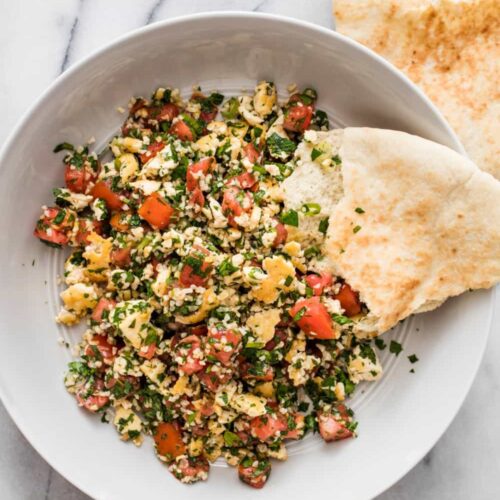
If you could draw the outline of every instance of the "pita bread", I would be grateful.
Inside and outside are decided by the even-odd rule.
[[[460,138],[468,154],[479,167],[500,179],[500,86],[500,1],[494,0],[334,0],[337,30],[376,51],[404,72],[422,88],[443,113]]]
[[[343,278],[356,290],[370,311],[370,315],[358,327],[358,332],[382,333],[413,313],[433,309],[447,299],[470,289],[488,288],[500,281],[500,182],[481,170],[469,160],[446,147],[419,137],[396,131],[364,128],[348,128],[329,132],[318,132],[316,141],[330,140],[332,144],[340,144],[338,151],[342,164],[338,167],[325,167],[341,170],[337,180],[343,185],[332,187],[330,203],[323,197],[321,201],[322,213],[328,213],[330,222],[324,248],[327,257],[326,264],[334,274]],[[317,186],[322,182],[316,163],[311,160],[311,152],[316,142],[302,142],[297,151],[297,169],[282,185],[285,196],[285,205],[292,208],[314,201],[314,192],[302,186],[306,184]]]

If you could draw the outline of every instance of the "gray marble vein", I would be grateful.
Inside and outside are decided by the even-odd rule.
[[[156,16],[157,12],[161,7],[164,2],[164,0],[157,0],[152,9],[148,12],[145,25],[146,24],[150,24],[150,23],[155,21]]]
[[[60,73],[62,73],[67,69],[74,39],[78,28],[79,18],[80,13],[83,6],[84,0],[78,0],[78,5],[76,14],[73,21],[64,53],[63,59],[60,70]]]
[[[171,17],[205,11],[230,10],[248,10],[285,14],[332,28],[331,0],[81,0],[9,1],[3,0],[0,21],[0,105],[3,114],[0,123],[0,139],[4,140],[20,116],[57,75],[88,54],[119,36],[140,26]],[[500,331],[497,311],[494,331],[489,341],[485,357],[471,391],[457,417],[442,438],[425,458],[399,482],[376,500],[489,500],[500,499],[500,360]],[[0,404],[0,498],[7,500],[83,500],[88,498],[50,467],[28,443]],[[496,302],[500,309],[500,296]]]

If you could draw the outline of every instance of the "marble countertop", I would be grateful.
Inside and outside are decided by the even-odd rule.
[[[204,11],[225,10],[249,10],[284,14],[332,27],[331,0],[52,0],[39,1],[33,0],[9,2],[1,1],[2,13],[0,20],[0,107],[2,114],[0,125],[0,140],[4,140],[23,113],[56,77],[83,57],[122,34],[144,25],[170,17]],[[500,497],[500,362],[500,331],[498,313],[500,302],[500,293],[497,293],[497,310],[494,327],[480,371],[460,412],[443,437],[422,461],[400,481],[376,500],[488,500]],[[52,469],[25,440],[0,403],[0,450],[0,496],[8,500],[82,500],[88,498]]]

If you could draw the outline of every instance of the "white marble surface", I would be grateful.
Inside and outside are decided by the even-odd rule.
[[[332,27],[330,0],[43,0],[0,0],[0,108],[2,112],[0,123],[0,140],[4,140],[21,115],[50,83],[63,71],[86,55],[122,34],[151,22],[179,15],[212,10],[251,10],[285,14]],[[497,313],[495,324],[479,374],[459,414],[443,437],[425,459],[398,483],[377,499],[380,500],[491,500],[500,498],[500,345],[499,318]],[[20,433],[0,403],[0,498],[7,500],[82,500],[88,498],[53,470],[31,447]]]

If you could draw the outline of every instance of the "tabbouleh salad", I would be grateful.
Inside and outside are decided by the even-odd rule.
[[[287,460],[286,443],[317,431],[326,442],[354,437],[357,424],[345,402],[361,380],[376,380],[381,374],[380,364],[368,341],[356,338],[351,326],[368,312],[356,293],[341,279],[321,270],[322,245],[305,246],[292,238],[299,219],[297,211],[285,210],[280,183],[295,170],[294,153],[306,130],[329,130],[327,114],[315,107],[317,96],[312,88],[299,91],[289,88],[289,99],[280,103],[274,83],[262,81],[252,94],[226,99],[219,93],[204,95],[198,87],[186,102],[176,89],[158,88],[150,99],[132,98],[125,123],[100,156],[85,147],[60,144],[55,151],[65,150],[65,187],[54,189],[55,205],[43,208],[34,234],[48,245],[72,247],[73,251],[65,263],[63,307],[56,319],[67,326],[86,320],[88,326],[78,347],[80,360],[71,362],[64,383],[82,408],[112,419],[122,439],[140,445],[145,434],[153,437],[157,454],[176,478],[188,484],[208,478],[209,464],[221,456],[238,469],[240,479],[254,488],[262,488],[271,473],[271,459]],[[338,159],[320,148],[312,152],[325,168],[339,168]],[[318,214],[322,208],[314,202],[303,207],[302,214]],[[329,222],[326,217],[319,222],[319,231],[325,235]]]

